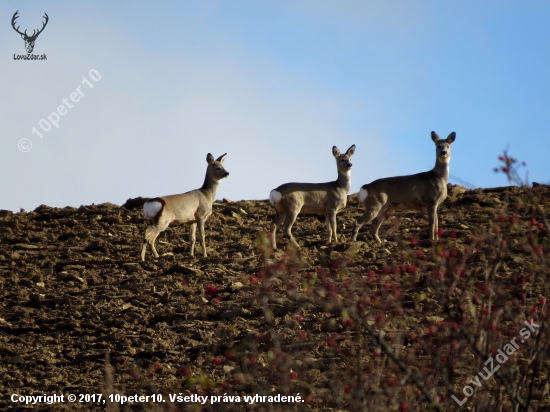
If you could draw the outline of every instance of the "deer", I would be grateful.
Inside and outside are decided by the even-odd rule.
[[[229,172],[224,169],[223,164],[227,153],[215,159],[209,152],[206,158],[208,164],[205,179],[201,188],[184,193],[154,198],[145,202],[143,206],[144,215],[147,225],[141,252],[141,259],[145,262],[146,249],[149,244],[155,258],[159,257],[154,243],[159,234],[163,231],[172,223],[176,225],[190,223],[189,231],[191,244],[190,249],[190,254],[193,258],[196,240],[196,229],[198,225],[202,245],[203,257],[207,257],[205,234],[205,223],[212,213],[212,206],[220,180],[229,176]]]
[[[362,216],[357,219],[353,230],[352,241],[356,241],[359,229],[365,224],[373,222],[370,228],[370,233],[378,243],[381,243],[378,233],[380,227],[385,218],[385,213],[388,208],[401,209],[409,209],[419,206],[427,206],[430,237],[432,242],[437,240],[436,236],[438,229],[438,220],[437,209],[447,196],[447,183],[449,176],[449,167],[451,156],[451,146],[457,136],[454,131],[444,140],[440,139],[436,132],[432,131],[431,137],[436,147],[436,164],[432,170],[416,174],[378,179],[361,187],[359,193],[359,199],[366,209]]]
[[[18,10],[13,15],[11,23],[13,28],[17,33],[21,35],[21,36],[25,42],[25,46],[28,53],[32,53],[34,48],[35,42],[39,34],[43,31],[47,24],[49,20],[47,13],[44,13],[43,18],[46,20],[43,23],[43,27],[37,31],[38,30],[33,30],[33,34],[30,36],[27,35],[27,30],[24,32],[19,31],[19,25],[17,28],[15,27],[16,21],[18,17]]]
[[[284,231],[293,246],[298,250],[299,246],[291,232],[292,227],[299,213],[324,215],[328,232],[328,244],[332,243],[332,239],[334,235],[334,241],[338,242],[336,216],[339,210],[345,207],[347,203],[347,198],[351,184],[351,158],[355,151],[355,145],[352,145],[343,155],[335,145],[331,150],[336,160],[338,176],[337,180],[324,183],[286,183],[272,190],[269,198],[271,205],[276,209],[276,215],[271,224],[270,231],[273,250],[277,248],[276,241],[276,228],[284,223]]]

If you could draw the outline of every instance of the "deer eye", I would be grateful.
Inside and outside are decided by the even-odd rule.
[[[216,170],[218,170],[218,171],[222,169],[219,167],[218,166]]]

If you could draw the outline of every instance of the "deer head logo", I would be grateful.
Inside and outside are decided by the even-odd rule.
[[[27,35],[27,30],[24,32],[19,31],[19,26],[15,28],[16,20],[19,16],[17,10],[12,17],[12,26],[17,33],[19,33],[25,42],[25,46],[28,54],[33,52],[34,46],[36,40],[39,34],[43,31],[47,24],[49,20],[48,14],[44,13],[45,23],[44,21],[43,26],[39,31],[34,30],[32,35],[30,36]]]

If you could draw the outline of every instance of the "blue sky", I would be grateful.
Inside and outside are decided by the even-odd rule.
[[[215,156],[228,152],[225,167],[232,175],[221,183],[217,198],[265,199],[272,188],[289,181],[325,182],[337,177],[331,146],[346,150],[352,143],[357,145],[352,174],[352,193],[363,184],[381,177],[416,173],[433,168],[436,152],[429,136],[433,129],[442,137],[456,131],[450,175],[479,188],[508,184],[503,176],[492,172],[507,145],[512,155],[526,162],[531,181],[549,182],[550,77],[550,3],[543,1],[520,2],[502,1],[314,1],[285,1],[61,2],[4,1],[0,5],[0,69],[4,81],[0,83],[0,209],[31,210],[41,204],[64,207],[109,201],[120,205],[129,197],[166,195],[191,190],[202,185],[208,151]],[[25,54],[24,42],[9,24],[16,9],[22,29],[40,28],[44,11],[51,19],[37,40],[33,54],[47,54],[47,61],[14,61],[13,54]],[[80,85],[85,96],[47,133],[37,125]],[[32,150],[21,153],[17,143],[24,137],[32,141]],[[90,79],[89,70],[100,72],[100,81]],[[43,133],[43,138],[31,133],[33,126]],[[81,85],[83,76],[95,87]]]

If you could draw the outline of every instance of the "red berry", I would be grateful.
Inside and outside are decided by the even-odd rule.
[[[294,380],[297,379],[298,375],[298,373],[294,371],[290,373],[291,380],[292,379]]]
[[[296,316],[296,320],[299,322],[303,322],[304,318],[301,314],[299,314]]]
[[[430,333],[435,333],[437,331],[437,327],[435,325],[431,325],[429,328]]]
[[[536,219],[532,218],[530,222],[531,226],[533,226],[537,225],[537,223]]]
[[[208,285],[205,290],[205,294],[209,296],[217,293],[217,288],[215,284],[212,283]]]
[[[329,337],[331,338],[328,338],[326,341],[327,345],[331,347],[334,346],[335,342],[333,338]]]
[[[352,388],[351,385],[347,384],[343,386],[343,390],[345,393],[349,393],[350,392]]]
[[[454,239],[455,237],[456,239],[457,235],[455,231],[451,231],[450,236],[450,237]]]
[[[215,365],[221,365],[222,361],[222,358],[219,356],[215,356],[217,357],[213,358],[212,363]]]
[[[300,335],[299,333],[300,338],[304,340],[307,339],[308,333],[305,331],[300,331]]]

